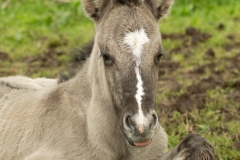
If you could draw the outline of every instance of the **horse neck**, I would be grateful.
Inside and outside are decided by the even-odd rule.
[[[90,57],[84,65],[83,67],[71,83],[72,87],[71,88],[76,91],[79,99],[79,104],[83,105],[82,106],[86,112],[87,129],[88,139],[91,143],[92,147],[116,158],[117,154],[123,154],[126,150],[125,145],[122,139],[123,137],[119,131],[118,126],[116,126],[118,121],[112,101],[108,88],[104,71],[104,67],[99,65],[99,57],[96,49],[94,49]]]

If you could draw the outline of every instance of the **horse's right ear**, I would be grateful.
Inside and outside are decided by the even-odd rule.
[[[97,21],[101,16],[103,12],[106,7],[110,2],[110,0],[82,0],[82,4],[85,11],[87,15],[95,21]]]

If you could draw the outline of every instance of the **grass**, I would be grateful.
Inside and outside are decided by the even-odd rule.
[[[0,26],[1,35],[0,39],[1,43],[0,49],[12,54],[10,55],[16,59],[20,59],[25,56],[38,54],[42,52],[48,43],[50,43],[53,41],[60,41],[64,37],[75,37],[69,41],[68,46],[72,47],[81,45],[90,39],[93,34],[94,30],[93,25],[82,13],[79,1],[75,0],[70,3],[60,3],[56,1],[47,0],[41,1],[28,0],[24,1],[13,0],[5,9],[1,9],[0,12],[1,21]]]
[[[199,80],[185,78],[185,72],[192,70],[197,66],[203,66],[214,62],[217,63],[216,70],[225,71],[226,66],[230,64],[226,61],[223,60],[240,54],[238,50],[225,51],[224,46],[227,44],[234,42],[225,37],[229,35],[235,35],[235,41],[240,41],[240,31],[237,29],[240,27],[240,23],[235,19],[238,19],[240,14],[240,5],[232,1],[229,3],[225,3],[228,1],[201,1],[194,3],[196,1],[178,0],[173,8],[171,16],[161,22],[160,27],[162,32],[170,34],[177,33],[185,33],[186,27],[192,26],[197,28],[202,32],[210,33],[212,36],[207,42],[200,44],[196,47],[190,48],[191,54],[185,58],[186,54],[178,53],[171,54],[171,60],[180,64],[180,67],[175,70],[171,73],[167,73],[164,77],[174,77],[181,85],[182,90],[176,92],[169,90],[163,92],[163,95],[159,95],[158,102],[164,101],[173,95],[180,95],[188,91],[185,89],[195,83]],[[239,143],[239,139],[233,139],[232,136],[240,133],[240,129],[238,124],[240,121],[240,117],[232,115],[235,118],[228,119],[229,114],[239,113],[238,110],[240,107],[239,102],[227,97],[235,91],[231,88],[223,88],[220,86],[208,90],[206,102],[204,104],[204,109],[196,109],[186,113],[182,114],[178,112],[170,113],[164,113],[166,114],[171,115],[174,123],[165,127],[169,136],[169,146],[171,147],[177,144],[182,137],[188,133],[193,132],[197,132],[202,134],[210,140],[215,146],[217,155],[217,159],[226,160],[235,160],[240,159],[239,149],[234,148],[234,143]],[[204,58],[207,48],[213,48],[215,52],[215,59],[206,59]],[[197,79],[203,79],[210,76],[213,72],[205,70],[204,74],[199,74]],[[175,47],[168,41],[163,41],[165,49],[170,50]],[[221,31],[217,29],[220,24],[224,24],[225,28]],[[226,109],[230,109],[229,113],[224,113],[220,111]],[[240,75],[238,71],[236,75],[233,79],[238,79]],[[180,41],[178,40],[172,40],[174,45]],[[231,76],[225,80],[231,82]]]
[[[239,148],[234,147],[236,143],[240,144],[240,138],[232,138],[240,135],[240,119],[238,115],[240,106],[237,100],[230,97],[237,91],[232,86],[240,77],[239,68],[232,68],[231,72],[234,76],[229,75],[226,70],[230,64],[227,60],[234,57],[239,54],[239,50],[233,49],[229,51],[225,50],[225,45],[240,42],[240,16],[240,5],[237,1],[215,0],[195,1],[197,0],[176,0],[172,13],[168,18],[161,20],[160,25],[161,32],[167,34],[184,34],[187,27],[191,26],[197,28],[202,32],[206,32],[212,35],[210,39],[195,46],[190,46],[166,55],[166,62],[167,60],[180,64],[177,68],[171,72],[167,72],[159,78],[166,79],[173,80],[181,86],[179,90],[165,87],[159,88],[159,93],[157,97],[157,103],[161,105],[162,103],[170,104],[182,95],[188,92],[188,87],[197,84],[202,85],[201,81],[209,77],[213,74],[211,68],[205,68],[202,74],[195,75],[195,78],[187,78],[186,74],[195,69],[197,66],[202,67],[211,63],[218,64],[213,68],[220,73],[224,72],[223,77],[227,85],[224,87],[220,85],[215,87],[209,88],[206,92],[206,97],[203,108],[195,109],[185,113],[171,110],[158,111],[161,117],[161,121],[169,136],[169,146],[170,148],[178,144],[185,135],[192,132],[197,132],[202,134],[206,137],[214,144],[218,160],[236,160],[240,159]],[[0,59],[0,76],[20,74],[35,77],[41,76],[54,77],[68,62],[69,57],[67,55],[70,50],[83,44],[93,37],[94,33],[94,28],[93,23],[84,16],[79,0],[71,0],[70,3],[60,3],[59,1],[49,0],[36,1],[34,0],[12,0],[6,7],[0,9],[0,52],[6,52],[10,58],[3,60]],[[48,53],[51,46],[55,46],[54,51],[60,55],[56,57],[60,62],[60,67],[53,66],[41,67],[41,65],[34,61],[28,61],[29,57],[37,57],[37,61]],[[182,40],[167,39],[162,42],[167,53],[170,53],[171,50],[182,45]],[[206,50],[210,48],[214,49],[215,57],[211,59],[205,57]],[[217,30],[219,24],[224,24],[224,30]],[[31,71],[30,66],[37,66],[36,70]],[[234,40],[227,38],[230,35],[234,35]],[[5,1],[1,0],[0,7]]]
[[[62,43],[63,39],[66,39],[67,43],[67,46],[61,46],[61,50],[65,52],[70,48],[74,48],[81,45],[93,37],[94,33],[93,23],[85,17],[82,12],[82,9],[78,0],[72,0],[71,3],[61,3],[57,1],[47,0],[42,1],[26,0],[22,1],[16,0],[12,0],[8,6],[4,9],[0,9],[0,43],[0,50],[8,53],[10,57],[14,60],[20,61],[26,57],[37,55],[41,55],[45,52],[49,45],[56,43]],[[45,73],[41,73],[34,76],[49,76],[54,77],[57,71],[55,69],[55,74],[51,72],[45,71]],[[22,65],[24,66],[15,73],[25,74],[27,71],[27,67],[24,62]],[[60,59],[62,63],[66,62],[68,58],[65,53]],[[19,67],[11,64],[10,68],[17,68]]]

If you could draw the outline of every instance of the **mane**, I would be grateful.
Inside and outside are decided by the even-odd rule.
[[[87,60],[90,56],[93,48],[94,42],[94,40],[92,40],[87,43],[81,48],[80,49],[76,49],[69,55],[71,56],[70,63],[70,67],[67,69],[61,72],[58,77],[58,83],[61,83],[67,81],[75,76],[81,68],[82,66]]]
[[[57,84],[57,81],[55,79],[41,78],[37,78],[33,79],[28,77],[20,76],[10,76],[8,77],[2,77],[0,80],[0,86],[6,87],[7,88],[16,90],[27,89],[35,89],[33,90],[41,89],[46,87],[53,86]]]
[[[10,89],[14,89],[19,90],[21,88],[13,86],[11,84],[4,82],[0,82],[0,86],[6,87]]]

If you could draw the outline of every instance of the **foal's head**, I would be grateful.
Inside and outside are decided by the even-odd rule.
[[[83,5],[89,17],[90,17],[95,21],[96,32],[93,56],[95,56],[96,64],[103,70],[104,76],[117,115],[120,120],[121,128],[129,144],[140,147],[150,144],[158,124],[158,118],[156,113],[154,110],[156,86],[158,79],[158,70],[160,59],[163,54],[163,49],[161,41],[161,36],[159,31],[158,20],[166,15],[174,0],[87,0],[83,0]]]

